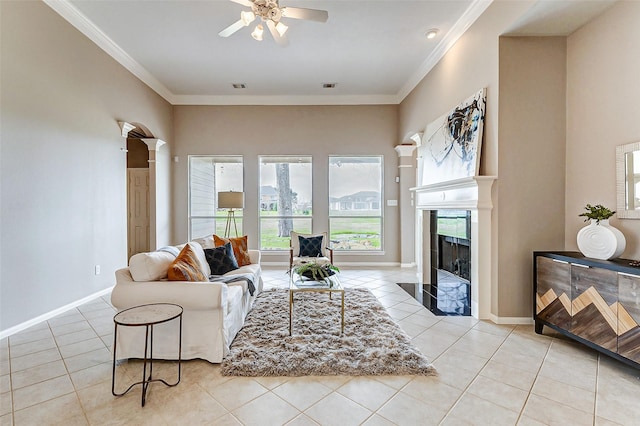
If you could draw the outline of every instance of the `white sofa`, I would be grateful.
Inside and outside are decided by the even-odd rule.
[[[248,250],[252,263],[227,273],[223,277],[246,274],[252,276],[255,290],[251,296],[247,280],[241,280],[234,283],[170,281],[166,280],[166,270],[176,256],[164,251],[137,254],[131,258],[129,267],[116,271],[116,284],[111,295],[112,304],[119,310],[139,305],[164,302],[177,304],[183,307],[182,344],[182,359],[204,359],[213,363],[220,363],[228,352],[230,345],[238,332],[242,328],[246,316],[263,287],[260,264],[260,252],[256,250]],[[178,360],[179,322],[178,319],[154,326],[153,355],[155,359]],[[117,359],[144,358],[145,327],[131,327],[119,326],[117,336]],[[213,237],[207,237],[188,243],[208,248],[213,247]],[[204,273],[208,277],[208,265],[202,265]],[[184,245],[175,247],[181,249]]]

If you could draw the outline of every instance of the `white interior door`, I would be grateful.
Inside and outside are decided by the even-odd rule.
[[[150,219],[149,188],[149,169],[145,168],[127,168],[128,182],[128,257],[141,252],[148,252],[150,249]]]

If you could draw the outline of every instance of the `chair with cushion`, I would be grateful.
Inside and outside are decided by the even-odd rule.
[[[322,264],[333,264],[333,250],[328,245],[328,237],[327,232],[315,234],[303,234],[292,231],[290,234],[291,239],[290,244],[290,269],[297,265],[310,262],[314,262]]]

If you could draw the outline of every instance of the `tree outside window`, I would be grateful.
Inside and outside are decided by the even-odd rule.
[[[279,250],[288,249],[290,242],[290,232],[295,231],[303,233],[310,233],[312,228],[312,156],[260,156],[260,250]]]

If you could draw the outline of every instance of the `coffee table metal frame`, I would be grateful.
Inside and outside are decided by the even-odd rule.
[[[168,303],[156,303],[137,306],[120,311],[114,317],[114,322],[115,326],[114,333],[113,359],[112,380],[112,394],[115,396],[122,396],[129,392],[134,386],[141,384],[142,388],[141,407],[145,406],[147,390],[151,382],[161,382],[167,386],[172,387],[178,385],[181,379],[181,359],[182,337],[182,321],[183,309],[180,305]],[[145,326],[145,343],[143,363],[143,372],[142,381],[131,384],[124,392],[118,393],[114,390],[116,386],[115,382],[117,343],[117,336],[118,326],[137,327]],[[175,383],[171,384],[162,379],[153,379],[153,326],[167,322],[177,318],[180,320],[179,329],[178,372],[178,377]],[[149,364],[149,374],[147,378],[147,364]],[[149,318],[152,313],[154,318]]]
[[[289,301],[289,335],[292,336],[294,303],[294,293],[299,292],[328,292],[330,300],[332,297],[332,293],[335,292],[341,293],[341,325],[340,334],[344,334],[344,306],[345,308],[344,297],[345,293],[344,288],[341,283],[336,274],[329,277],[322,281],[304,280],[297,274],[290,270]]]

